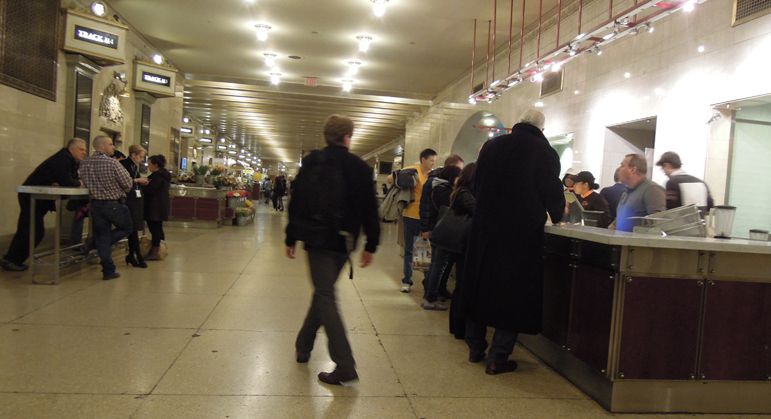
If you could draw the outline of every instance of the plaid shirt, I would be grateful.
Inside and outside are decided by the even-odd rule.
[[[84,184],[89,190],[90,198],[96,200],[118,200],[126,197],[126,192],[130,191],[133,185],[133,181],[129,174],[118,161],[100,152],[95,152],[92,156],[82,161],[79,170],[80,177]]]

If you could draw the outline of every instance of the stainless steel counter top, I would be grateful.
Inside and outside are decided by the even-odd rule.
[[[673,236],[662,237],[646,234],[617,231],[592,227],[569,225],[562,225],[558,226],[545,226],[545,233],[611,245],[643,247],[708,251],[765,254],[771,254],[771,241],[758,241],[743,239],[722,239]]]

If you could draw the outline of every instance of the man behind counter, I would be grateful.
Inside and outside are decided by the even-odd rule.
[[[636,154],[628,154],[622,162],[619,168],[619,179],[629,189],[622,195],[617,208],[617,218],[610,227],[618,230],[631,232],[636,224],[632,217],[640,217],[666,210],[665,192],[662,187],[647,178],[647,162],[643,156]]]
[[[60,186],[79,187],[81,183],[78,179],[77,169],[79,164],[87,155],[86,142],[79,138],[74,138],[68,141],[67,146],[48,158],[33,171],[24,182],[23,186]],[[24,263],[29,256],[30,199],[28,194],[18,193],[20,212],[17,224],[17,230],[5,255],[0,261],[0,267],[8,271],[25,271],[28,267]],[[55,210],[53,201],[46,201],[36,203],[35,222],[35,246],[39,245],[44,236],[44,217],[47,212]]]

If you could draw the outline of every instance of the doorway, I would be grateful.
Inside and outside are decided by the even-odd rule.
[[[732,130],[730,134],[726,185],[725,204],[737,207],[733,227],[732,237],[748,238],[750,229],[771,230],[771,184],[765,179],[769,176],[767,168],[771,159],[771,96],[764,96],[716,105],[715,109],[730,110]]]
[[[627,154],[639,154],[645,156],[648,164],[647,177],[652,178],[654,163],[654,154],[656,134],[657,117],[650,117],[606,127],[602,174],[600,181],[601,186],[614,185],[613,175]]]

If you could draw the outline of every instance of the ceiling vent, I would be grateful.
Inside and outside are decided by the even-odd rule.
[[[314,87],[316,87],[318,82],[318,77],[305,77],[305,86]]]
[[[732,25],[735,26],[742,24],[759,17],[771,13],[771,0],[734,0],[733,5],[733,21]]]
[[[564,69],[560,69],[558,72],[548,71],[543,74],[543,80],[541,83],[541,88],[540,97],[542,98],[562,91],[563,87],[563,79]]]

